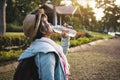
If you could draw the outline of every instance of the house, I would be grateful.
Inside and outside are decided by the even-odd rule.
[[[69,15],[70,16],[80,16],[80,12],[78,8],[74,6],[56,6],[56,10],[57,16],[56,14],[57,20],[57,24],[62,25],[63,23],[63,19],[64,21],[65,16]],[[48,21],[53,24],[54,22],[53,23],[54,19],[53,21],[54,17],[54,8],[52,4],[45,3],[45,4],[40,7],[41,9],[42,7],[45,11],[45,12],[48,16]]]

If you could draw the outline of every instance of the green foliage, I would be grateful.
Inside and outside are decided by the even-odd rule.
[[[78,17],[80,21],[79,20],[80,24],[80,28],[83,29],[94,30],[94,29],[98,28],[95,26],[97,26],[96,22],[97,24],[97,21],[94,15],[93,9],[88,5],[85,7],[84,7],[76,2],[79,2],[76,0],[72,0],[74,4],[74,6],[77,6],[80,12],[80,17]],[[96,28],[95,28],[95,27],[96,27]]]
[[[70,47],[72,47],[78,45],[78,41],[76,40],[70,40]]]
[[[91,42],[90,41],[90,39],[86,37],[81,37],[83,38],[79,38],[77,39],[80,44],[83,44]]]
[[[55,40],[60,41],[61,39],[61,35],[58,33],[52,33],[50,37],[51,39],[57,41]]]
[[[89,31],[87,31],[85,32],[93,36],[94,37],[95,37],[103,39],[109,39],[113,37],[113,36],[103,33],[95,32]]]
[[[2,62],[12,60],[16,60],[23,51],[24,50],[17,50],[19,51],[13,50],[9,50],[11,51],[0,51],[0,62]]]
[[[77,17],[72,17],[71,20],[72,25],[74,28],[74,29],[78,31],[82,29],[81,24],[81,22],[79,18]]]
[[[69,25],[73,26],[74,29],[78,31],[82,29],[81,24],[81,22],[79,18],[78,17],[70,16],[65,16],[65,18],[63,19],[65,23],[69,24]]]
[[[7,24],[6,29],[7,32],[23,32],[23,30],[22,26],[20,26],[16,24]]]
[[[92,35],[84,31],[79,31],[78,33],[77,31],[76,38],[82,37],[86,37],[91,38],[92,36]]]
[[[70,40],[71,44],[71,46],[75,46],[90,42],[91,41],[97,40],[100,39],[107,39],[112,38],[112,36],[105,34],[96,32],[86,31],[87,32],[82,31],[81,32],[77,32],[77,34],[75,38],[71,38],[71,42]],[[0,36],[0,49],[4,49],[5,47],[12,46],[18,46],[23,45],[28,46],[29,45],[29,41],[28,40],[23,34],[24,33],[8,33],[4,36]],[[50,37],[51,39],[55,41],[59,44],[60,44],[61,36],[61,35],[57,33],[53,33]]]
[[[4,36],[0,36],[0,49],[4,49],[6,47],[14,46],[27,45],[28,43],[28,42],[27,38],[23,35],[6,35]]]
[[[111,31],[116,31],[114,32],[119,31],[120,22],[118,21],[120,18],[120,6],[115,4],[115,1],[117,0],[104,1],[106,0],[100,1],[98,0],[97,7],[102,8],[104,7],[104,12],[105,16],[102,17],[102,20],[101,20],[99,25],[101,25],[102,31],[106,30],[106,32]]]
[[[27,14],[33,10],[37,7],[39,7],[40,3],[41,5],[41,0],[31,0],[33,1],[29,0],[7,0],[6,15],[7,20],[6,18],[8,24],[9,23],[13,23],[22,24],[23,19],[25,16]]]
[[[81,37],[73,40],[70,40],[70,47],[72,47],[84,44],[97,40],[102,39],[104,38],[98,37],[90,37],[92,38],[85,37]]]
[[[70,40],[70,47],[71,47],[84,44],[89,43],[89,42],[101,39],[109,39],[113,37],[107,34],[95,32],[87,31],[83,32],[82,30],[81,32],[77,32],[77,33],[76,37],[72,40]]]

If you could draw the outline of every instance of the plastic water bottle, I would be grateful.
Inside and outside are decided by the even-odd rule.
[[[72,29],[64,27],[65,26],[55,25],[57,26],[53,26],[53,30],[56,32],[61,34],[63,30],[68,36],[72,37],[75,37],[76,33],[76,31]]]

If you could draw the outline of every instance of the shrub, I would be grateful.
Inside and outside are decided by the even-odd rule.
[[[16,24],[7,24],[6,27],[7,25],[6,30],[8,32],[23,32],[23,30],[22,26],[20,26]]]
[[[61,35],[58,33],[52,33],[52,35],[50,37],[51,39],[57,41],[55,40],[60,41],[61,39]]]
[[[84,32],[80,31],[82,32],[77,32],[76,34],[76,38],[83,37],[85,36],[85,32]]]
[[[76,33],[76,38],[75,36],[76,39],[82,37],[92,38],[93,36],[88,33],[83,31],[80,31]]]
[[[70,40],[70,47],[73,47],[78,45],[78,41],[76,40]]]
[[[90,41],[95,41],[100,39],[104,39],[100,37],[93,37],[88,39],[90,39]]]
[[[85,37],[89,38],[93,37],[93,36],[86,32],[85,35]]]
[[[9,50],[11,51],[0,51],[0,62],[2,62],[12,60],[16,60],[23,51],[24,50],[17,50],[19,51],[13,50]]]
[[[90,41],[90,39],[86,37],[82,37],[84,38],[79,38],[77,39],[79,43],[79,44],[83,44],[91,42]]]
[[[26,37],[23,35],[7,35],[3,36],[0,36],[0,49],[5,49],[5,47],[14,46],[26,45],[27,46],[28,45],[28,41]]]
[[[23,33],[8,33],[3,36],[1,34],[0,39],[0,49],[5,49],[5,47],[15,46],[19,46],[24,45],[24,47],[28,46],[29,44],[29,42],[26,36],[23,35]],[[61,40],[61,35],[57,33],[53,33],[51,36],[51,40],[52,38],[53,40],[58,42],[59,41]]]
[[[81,24],[81,22],[79,18],[77,17],[75,17],[71,16],[73,17],[69,16],[65,16],[64,19],[64,21],[62,21],[74,27],[74,29],[78,31],[82,29]]]

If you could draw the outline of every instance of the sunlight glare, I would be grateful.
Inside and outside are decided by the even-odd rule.
[[[103,13],[104,9],[101,8],[97,9],[99,8],[95,8],[93,11],[95,12],[94,16],[96,16],[96,20],[101,20],[101,18],[106,14]]]
[[[62,0],[61,3],[63,5],[68,6],[72,4],[73,3],[69,0]]]
[[[77,2],[81,5],[85,7],[87,6],[87,1],[89,0],[77,0]]]
[[[85,7],[87,6],[87,4],[93,9],[94,15],[96,18],[96,20],[101,20],[101,18],[105,15],[103,11],[105,10],[101,8],[97,9],[99,8],[95,8],[95,7],[97,3],[96,4],[95,0],[77,0],[79,4]]]
[[[92,1],[88,1],[90,2],[88,3],[91,8],[95,8],[95,7],[97,3],[93,0],[90,0]]]
[[[120,6],[120,0],[116,0],[115,3],[116,5]]]
[[[105,10],[102,8],[97,9],[99,8],[95,8],[95,5],[98,4],[94,1],[96,0],[77,0],[78,3],[84,7],[86,7],[88,5],[93,9],[94,15],[96,18],[96,20],[101,20],[101,18],[105,15],[103,11]],[[67,6],[72,4],[71,0],[62,0],[61,3],[62,4],[63,4]],[[115,1],[120,3],[119,0],[117,0]]]

